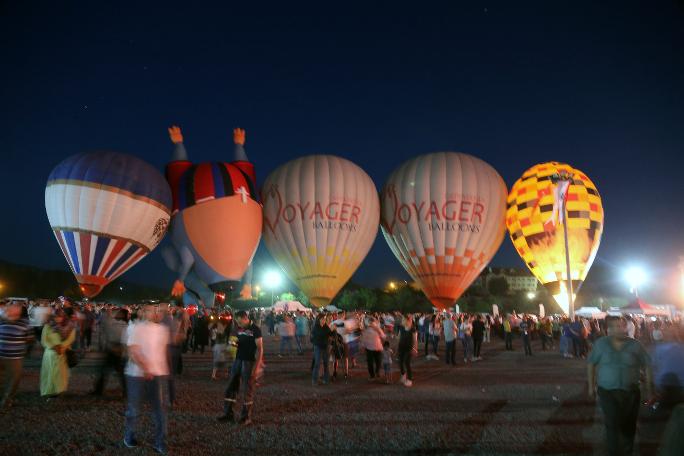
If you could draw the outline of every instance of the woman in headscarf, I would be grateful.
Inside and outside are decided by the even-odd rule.
[[[43,354],[40,377],[40,386],[41,396],[54,397],[67,390],[69,375],[69,368],[67,362],[66,352],[71,346],[75,339],[75,330],[73,325],[68,317],[62,309],[57,309],[46,324],[42,332],[41,343],[45,349]]]

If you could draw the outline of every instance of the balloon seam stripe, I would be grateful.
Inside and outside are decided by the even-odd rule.
[[[165,212],[168,215],[172,214],[170,208],[156,200],[128,191],[112,186],[80,180],[70,179],[57,179],[49,182],[46,186],[46,188],[56,185],[72,185],[92,188],[119,194],[140,201],[145,202],[158,208]]]

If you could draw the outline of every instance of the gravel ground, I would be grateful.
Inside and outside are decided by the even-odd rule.
[[[415,384],[413,388],[368,382],[363,355],[350,380],[312,388],[309,374],[310,350],[302,356],[276,357],[277,339],[265,335],[267,368],[263,383],[257,390],[253,425],[246,427],[217,423],[215,418],[220,414],[226,379],[211,381],[211,353],[184,355],[185,372],[178,383],[178,401],[169,416],[169,445],[171,454],[267,454],[271,455],[304,454],[574,454],[604,454],[601,411],[585,396],[585,365],[583,361],[562,359],[557,353],[538,352],[532,357],[524,357],[521,350],[506,353],[499,339],[483,346],[484,361],[452,367],[438,361],[414,360]],[[88,396],[101,355],[92,352],[73,370],[68,394],[54,402],[45,402],[38,395],[40,354],[36,352],[25,364],[24,374],[14,408],[0,415],[0,455],[28,454],[32,455],[151,454],[152,424],[147,415],[142,421],[141,448],[129,450],[122,447],[124,405],[116,379],[111,376],[106,397]],[[637,440],[640,455],[655,454],[665,421],[642,408]],[[398,365],[394,362],[394,379],[398,379]]]

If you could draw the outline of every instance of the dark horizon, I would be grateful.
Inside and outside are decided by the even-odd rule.
[[[674,1],[658,1],[643,5],[620,2],[584,6],[537,3],[522,6],[500,1],[447,7],[436,11],[408,12],[368,7],[362,13],[348,10],[239,12],[224,4],[215,10],[136,7],[71,6],[51,5],[37,13],[29,5],[0,5],[0,37],[5,45],[5,82],[0,89],[5,108],[0,112],[5,218],[0,234],[5,239],[1,259],[51,269],[69,270],[45,217],[43,193],[49,171],[67,156],[86,150],[107,149],[135,154],[161,170],[173,151],[165,129],[174,123],[182,127],[191,161],[218,160],[230,157],[232,127],[247,129],[246,151],[256,167],[259,184],[279,164],[308,153],[329,153],[348,158],[366,170],[379,190],[393,169],[412,156],[447,149],[472,154],[493,165],[510,188],[526,168],[543,161],[564,161],[585,172],[598,186],[605,210],[605,229],[595,263],[613,269],[617,277],[632,262],[645,265],[657,280],[639,293],[648,299],[680,303],[678,261],[684,251],[681,170],[684,145],[684,8]],[[379,233],[374,245],[352,281],[380,288],[388,281],[408,278]],[[123,276],[124,280],[170,288],[175,275],[164,267],[159,248]],[[507,236],[491,264],[524,268]],[[262,243],[256,258],[257,270],[264,269],[271,261]]]

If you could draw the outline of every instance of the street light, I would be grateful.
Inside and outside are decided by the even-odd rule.
[[[271,306],[273,306],[274,289],[280,285],[282,281],[282,277],[281,274],[274,270],[266,272],[264,279],[265,286],[271,290]]]
[[[391,281],[389,283],[389,287],[391,290],[395,290],[396,289],[396,285],[395,282]]]
[[[638,288],[642,285],[647,281],[647,277],[646,273],[642,268],[638,267],[631,267],[625,271],[625,278],[630,287],[630,292],[633,292],[637,298],[639,297],[638,292]]]

